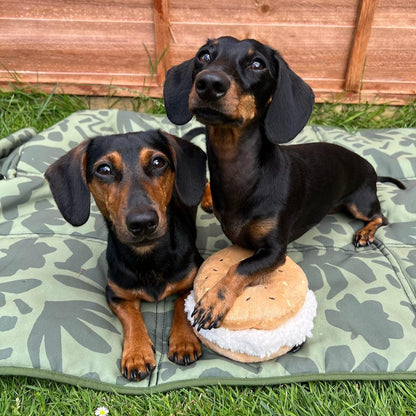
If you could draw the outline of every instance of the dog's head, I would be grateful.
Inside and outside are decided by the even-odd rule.
[[[164,97],[167,114],[170,120],[177,124],[185,124],[194,116],[205,125],[226,125],[243,127],[254,121],[263,121],[267,138],[274,143],[284,143],[294,138],[306,124],[310,116],[314,101],[313,91],[298,75],[293,72],[277,51],[253,39],[240,40],[230,37],[223,37],[208,41],[197,53],[195,57],[168,70],[164,87]]]
[[[78,226],[84,224],[90,216],[90,193],[94,197],[96,204],[120,242],[140,248],[149,248],[168,231],[167,210],[172,200],[190,207],[196,206],[201,200],[205,185],[205,155],[203,151],[189,142],[159,131],[152,130],[146,132],[132,133],[98,137],[84,141],[52,164],[47,170],[45,175],[57,205],[63,216],[71,225]]]

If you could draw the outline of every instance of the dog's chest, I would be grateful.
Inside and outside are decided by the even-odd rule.
[[[231,218],[228,214],[228,216],[221,216],[221,225],[225,235],[228,237],[233,244],[238,244],[243,246],[247,246],[244,243],[247,237],[244,231],[245,222],[241,221],[241,219],[237,220],[235,218]]]
[[[277,217],[259,218],[243,218],[239,215],[231,216],[226,215],[225,217],[221,218],[221,222],[224,233],[229,238],[232,243],[237,244],[243,247],[249,248],[254,250],[262,246],[264,242],[276,228],[277,224]]]
[[[241,178],[234,177],[225,184],[221,183],[217,184],[211,182],[211,187],[216,215],[220,222],[225,235],[235,244],[245,247],[254,249],[261,245],[261,241],[269,234],[276,224],[275,216],[271,217],[267,216],[259,206],[264,204],[262,195],[257,192],[254,186],[249,187],[246,181],[241,182]],[[217,191],[216,184],[220,188],[218,193]]]

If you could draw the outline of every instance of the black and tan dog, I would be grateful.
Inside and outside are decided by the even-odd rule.
[[[149,337],[140,310],[140,300],[155,302],[177,293],[182,294],[175,302],[173,322],[169,340],[169,359],[178,364],[186,365],[195,361],[202,355],[200,345],[184,313],[184,299],[192,286],[195,274],[202,260],[195,246],[196,232],[195,220],[196,208],[201,199],[205,185],[205,153],[189,142],[161,132],[153,131],[98,137],[83,142],[52,164],[45,173],[57,205],[65,219],[74,226],[82,225],[87,221],[90,211],[90,195],[91,193],[108,226],[107,258],[109,273],[107,288],[107,297],[110,307],[122,322],[124,337],[121,370],[124,376],[131,380],[144,379],[156,366],[152,342]]]
[[[355,217],[365,222],[365,226],[354,234],[355,246],[363,246],[373,242],[376,230],[388,221],[382,214],[376,192],[376,181],[390,181],[401,187],[401,183],[394,179],[377,177],[373,167],[364,159],[340,146],[321,143],[279,146],[295,137],[308,122],[314,102],[314,95],[310,87],[290,69],[278,52],[254,40],[239,41],[231,37],[223,37],[215,40],[211,40],[198,51],[195,57],[173,68],[168,72],[164,88],[165,105],[169,119],[179,125],[191,120],[192,114],[207,127],[207,151],[214,212],[220,221],[225,233],[232,242],[255,250],[253,256],[233,266],[219,283],[206,293],[194,309],[194,325],[205,328],[217,327],[237,297],[245,287],[257,284],[265,272],[284,263],[288,243],[304,233],[334,209],[345,208]]]

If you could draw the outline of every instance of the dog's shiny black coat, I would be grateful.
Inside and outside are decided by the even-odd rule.
[[[137,254],[137,248],[151,244],[152,234],[125,232],[130,234],[125,242],[121,242],[115,231],[116,224],[109,218],[104,216],[108,229],[108,237],[107,256],[110,278],[122,288],[143,290],[157,300],[168,282],[174,282],[181,279],[191,266],[200,264],[201,258],[195,246],[196,232],[195,220],[196,206],[201,198],[205,183],[204,155],[195,146],[182,140],[178,141],[187,151],[178,151],[175,157],[166,136],[156,130],[143,133],[132,133],[125,135],[115,135],[94,138],[83,144],[85,159],[85,181],[81,171],[80,159],[73,160],[75,153],[69,153],[61,159],[60,163],[48,169],[46,175],[56,201],[64,217],[73,225],[82,225],[88,219],[90,210],[90,190],[87,186],[98,177],[101,182],[110,185],[130,181],[126,190],[129,194],[126,198],[126,212],[144,213],[151,210],[156,201],[152,201],[148,193],[142,185],[143,181],[155,175],[161,175],[158,171],[145,173],[143,169],[138,169],[139,153],[144,148],[152,148],[164,154],[168,162],[164,168],[175,170],[176,188],[166,210],[167,232],[155,238],[155,247],[142,256]],[[117,152],[123,161],[124,169],[123,173],[111,165],[112,172],[97,176],[96,162],[113,152]],[[188,146],[197,156],[194,164],[189,154]],[[125,223],[116,226],[126,228]],[[58,169],[63,174],[57,174]]]
[[[334,209],[346,209],[356,217],[365,221],[366,226],[355,234],[354,244],[358,246],[373,243],[375,230],[388,222],[381,212],[376,192],[376,180],[391,181],[402,187],[400,182],[390,178],[378,178],[372,166],[358,155],[337,145],[322,143],[283,146],[303,129],[309,118],[314,104],[314,92],[301,78],[292,71],[277,51],[252,39],[240,41],[229,36],[207,41],[197,53],[195,57],[173,68],[168,72],[164,88],[165,105],[169,119],[178,124],[186,123],[193,115],[207,127],[207,150],[213,207],[226,235],[234,243],[253,249],[254,255],[240,263],[230,274],[241,283],[231,289],[240,293],[240,288],[255,284],[263,273],[284,263],[288,243],[304,233]],[[206,328],[218,325],[232,301],[221,307],[215,295],[207,294],[195,308],[196,323]],[[226,291],[233,278],[229,276],[215,290]]]
[[[66,220],[73,225],[80,226],[88,220],[90,213],[90,195],[92,194],[99,209],[103,215],[108,229],[107,259],[108,269],[107,299],[110,306],[120,319],[125,332],[122,371],[127,378],[134,380],[144,378],[155,366],[151,342],[141,321],[140,300],[158,301],[172,294],[185,292],[192,288],[193,279],[202,259],[196,247],[196,209],[203,194],[206,180],[205,163],[206,157],[203,151],[187,141],[159,131],[150,131],[98,137],[85,141],[67,153],[49,167],[45,174],[59,209]],[[200,357],[199,342],[195,339],[195,351],[186,351],[173,346],[168,357],[179,364],[187,364]],[[192,331],[179,305],[179,330],[172,331],[176,337],[175,344],[187,343]]]

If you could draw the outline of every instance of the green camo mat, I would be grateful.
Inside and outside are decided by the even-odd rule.
[[[219,356],[204,347],[202,360],[187,367],[176,366],[167,359],[168,337],[173,308],[173,298],[156,304],[143,303],[143,312],[149,333],[156,347],[157,366],[151,377],[139,382],[129,382],[120,375],[122,332],[120,323],[107,306],[104,291],[106,279],[106,230],[99,212],[93,206],[91,218],[83,227],[75,228],[65,222],[57,209],[42,175],[48,165],[85,138],[100,135],[160,128],[180,136],[198,124],[194,122],[182,127],[173,126],[164,118],[115,110],[77,112],[39,135],[29,127],[0,141],[0,172],[7,177],[0,184],[0,373],[41,377],[94,388],[134,394],[161,391],[180,387],[212,384],[259,385],[312,380],[365,379],[416,379],[416,129],[362,130],[352,135],[340,129],[307,126],[294,141],[299,142],[321,141],[338,143],[362,155],[374,165],[380,175],[393,176],[403,181],[408,189],[404,191],[389,183],[380,184],[378,189],[383,211],[391,223],[378,231],[375,245],[355,250],[351,242],[353,233],[361,226],[360,222],[342,214],[329,215],[317,226],[289,246],[289,254],[305,271],[318,302],[318,310],[312,337],[299,352],[260,364],[241,364]],[[198,246],[205,257],[228,244],[215,218],[200,211],[198,217]],[[198,136],[195,141],[203,147],[203,136]]]

